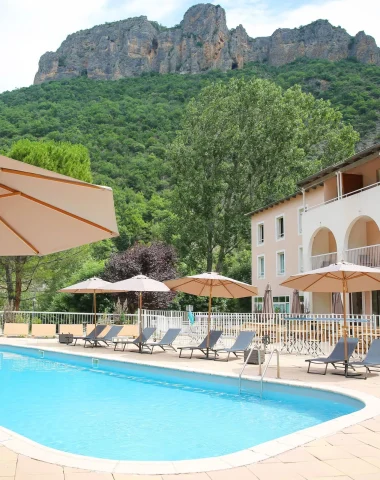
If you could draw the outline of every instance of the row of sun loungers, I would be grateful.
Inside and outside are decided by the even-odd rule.
[[[350,361],[351,358],[359,341],[357,338],[347,338],[347,346],[348,366],[355,371],[356,368],[365,368],[365,379],[367,379],[368,373],[371,373],[372,371],[379,372],[380,366],[380,339],[376,339],[372,341],[366,356],[362,361]],[[331,364],[334,368],[341,367],[345,360],[344,344],[344,340],[342,337],[336,345],[331,353],[328,357],[320,357],[306,360],[309,364],[307,372],[309,373],[325,375],[327,372],[328,365]],[[325,365],[325,370],[321,372],[314,371],[310,371],[311,364]]]

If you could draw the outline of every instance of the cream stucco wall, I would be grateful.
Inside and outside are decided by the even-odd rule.
[[[303,248],[303,270],[311,269],[311,255],[317,255],[336,251],[338,259],[346,258],[346,249],[380,244],[380,185],[342,198],[325,205],[322,203],[337,197],[337,175],[333,174],[325,180],[324,184],[305,192],[305,203],[308,209],[303,215],[302,235],[298,226],[299,210],[304,202],[301,194],[251,216],[252,240],[252,283],[258,287],[259,296],[263,296],[267,283],[271,284],[273,296],[292,296],[292,291],[279,284],[289,276],[299,272],[299,247]],[[378,178],[377,170],[380,170],[380,155],[366,162],[362,160],[353,168],[344,168],[345,173],[363,175],[363,187],[375,184]],[[327,313],[331,311],[331,294],[319,294],[314,296],[311,305],[313,313]],[[285,238],[276,240],[276,217],[284,214],[285,226]],[[279,251],[285,251],[285,275],[277,276],[276,257]],[[260,254],[265,256],[265,276],[262,280],[258,278],[257,258]],[[264,223],[264,245],[257,245],[257,227],[259,223]],[[363,305],[366,313],[371,313],[371,293],[365,292],[363,299]],[[318,234],[318,242],[313,243]]]

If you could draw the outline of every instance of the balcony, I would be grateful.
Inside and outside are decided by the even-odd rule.
[[[311,268],[312,270],[328,266],[333,263],[337,263],[337,252],[331,252],[326,254],[316,255],[311,257]]]
[[[346,250],[346,257],[348,262],[369,267],[380,267],[380,244],[368,246],[352,249]]]

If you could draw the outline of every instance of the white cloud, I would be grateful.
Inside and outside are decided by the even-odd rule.
[[[109,21],[113,21],[134,16],[146,15],[150,20],[155,20],[168,26],[178,23],[189,6],[198,2],[193,0],[101,0],[0,0],[0,30],[1,34],[0,53],[0,92],[6,90],[30,85],[37,70],[39,57],[46,51],[56,50],[67,35],[76,31]],[[215,0],[215,4],[220,3],[226,9],[228,26],[232,28],[242,23],[252,37],[270,35],[276,28],[283,27],[294,28],[320,18],[327,18],[333,25],[340,25],[353,35],[362,30],[375,37],[380,46],[380,30],[378,26],[378,19],[380,15],[380,2],[376,0],[332,0],[311,0],[300,7],[284,7],[288,4],[282,0]]]
[[[342,0],[307,2],[300,7],[283,11],[276,10],[275,5],[260,1],[240,0],[227,0],[223,2],[227,12],[227,21],[230,28],[242,24],[246,29],[249,35],[254,37],[271,35],[278,28],[293,28],[308,24],[318,19],[328,19],[335,27],[339,25],[347,30],[349,34],[354,35],[362,30],[376,39],[378,45],[380,45],[380,31],[379,27],[380,7],[380,2],[376,0]]]

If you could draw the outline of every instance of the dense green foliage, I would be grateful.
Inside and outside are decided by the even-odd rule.
[[[355,145],[359,137],[352,127],[343,123],[341,113],[331,107],[329,102],[317,100],[310,94],[303,93],[298,85],[285,90],[268,80],[256,79],[232,79],[228,84],[219,82],[203,89],[197,98],[189,102],[183,118],[182,127],[169,151],[172,167],[173,198],[172,209],[178,219],[179,245],[183,258],[188,259],[187,264],[194,268],[205,263],[207,271],[224,271],[225,258],[244,244],[249,237],[248,219],[243,215],[251,209],[267,204],[296,190],[298,181],[315,171],[342,160],[353,154]]]
[[[166,192],[169,178],[166,160],[166,150],[179,128],[185,104],[192,98],[197,96],[203,87],[217,80],[227,81],[233,77],[258,77],[271,79],[283,87],[287,88],[297,83],[318,98],[328,99],[342,111],[343,116],[363,137],[372,131],[379,116],[380,108],[380,68],[351,61],[332,62],[320,61],[303,61],[277,68],[256,64],[226,73],[215,71],[200,75],[164,75],[150,74],[137,78],[123,79],[115,82],[93,81],[83,78],[67,81],[47,83],[0,94],[0,149],[4,149],[20,138],[57,140],[83,144],[90,152],[94,181],[114,187],[121,234],[117,247],[122,250],[137,241],[160,237],[162,219],[168,216]]]
[[[380,101],[380,67],[365,65],[352,61],[331,62],[319,60],[315,61],[300,61],[278,68],[254,64],[226,73],[215,71],[200,75],[166,75],[148,74],[138,78],[123,79],[118,81],[93,81],[83,78],[67,81],[47,83],[0,94],[0,151],[7,151],[19,139],[58,141],[84,145],[90,152],[93,182],[111,186],[114,190],[120,233],[115,245],[105,242],[91,249],[91,267],[83,266],[82,272],[92,271],[99,274],[104,261],[115,248],[121,252],[138,241],[171,240],[175,243],[178,238],[177,220],[170,206],[171,174],[167,151],[181,125],[186,105],[200,93],[201,89],[216,81],[226,82],[233,78],[263,78],[271,80],[286,89],[298,83],[304,92],[312,93],[317,99],[330,100],[333,107],[340,109],[344,120],[350,122],[363,138],[368,137],[372,141],[380,140],[376,133],[379,129]],[[240,251],[238,256],[234,255],[226,258],[224,273],[249,281],[246,254]],[[294,181],[286,185],[283,191],[272,192],[274,196],[286,195],[294,186]],[[190,267],[182,257],[179,268],[188,274]],[[47,291],[43,308],[49,306]],[[53,303],[59,308],[59,297],[55,297]],[[277,166],[281,166],[282,157],[278,155]],[[75,280],[80,281],[77,268]],[[315,163],[311,168],[319,168]]]

